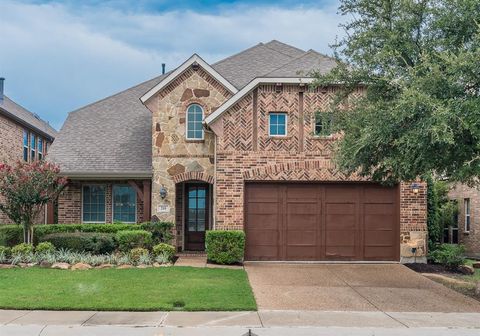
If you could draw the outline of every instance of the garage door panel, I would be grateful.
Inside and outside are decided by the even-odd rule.
[[[394,214],[395,212],[395,207],[393,203],[382,204],[374,203],[375,204],[370,203],[366,203],[364,206],[364,210],[365,214],[370,215],[383,215]]]
[[[395,259],[394,246],[366,246],[364,252],[365,260],[379,260],[383,261],[387,260],[391,260]]]
[[[278,231],[274,230],[248,230],[248,244],[253,245],[277,245],[278,243],[279,235]]]
[[[270,246],[258,245],[253,248],[249,249],[250,253],[246,253],[249,260],[279,260],[279,255],[278,246]]]
[[[394,216],[392,215],[365,215],[365,230],[392,230],[393,228],[392,222],[394,222]]]
[[[287,205],[287,213],[292,215],[299,214],[314,214],[314,216],[317,212],[317,204],[316,202],[310,203],[301,202],[295,203],[290,203],[290,201]]]
[[[245,212],[247,240],[247,260],[380,260],[389,261],[398,260],[399,244],[399,229],[397,189],[370,184],[292,184],[286,183],[252,184],[247,184]]]
[[[266,199],[278,198],[279,189],[279,185],[269,184],[249,184],[247,189],[246,192],[246,197],[251,201]]]
[[[326,234],[326,245],[329,246],[342,246],[346,245],[351,246],[355,246],[355,232],[353,231],[346,231],[343,230],[339,231],[327,231]]]
[[[277,215],[278,213],[278,208],[279,206],[277,202],[259,202],[255,203],[248,203],[247,208],[248,206],[248,213],[251,214],[273,214]]]
[[[392,188],[377,186],[364,186],[364,203],[394,203],[396,198],[395,193],[392,192]]]
[[[310,184],[306,184],[304,185],[287,185],[286,196],[287,200],[298,199],[311,199],[315,200],[317,198],[317,194],[318,192],[317,188],[312,188]]]
[[[252,228],[253,226],[259,229],[277,229],[278,227],[278,215],[249,215],[247,216],[247,220],[250,224],[251,223]]]
[[[287,260],[317,260],[317,254],[316,256],[317,247],[315,246],[287,246],[286,259]]]
[[[326,249],[326,255],[327,259],[332,260],[354,259],[356,255],[356,251],[354,246],[327,246]]]
[[[355,224],[356,220],[355,216],[351,215],[327,215],[326,218],[326,222],[325,224],[326,230],[355,230]]]
[[[326,203],[326,214],[329,215],[333,215],[337,214],[344,215],[348,214],[353,215],[355,214],[355,208],[356,208],[354,203]]]
[[[316,243],[316,232],[314,231],[292,230],[288,230],[287,233],[286,237],[287,245],[315,245]]]
[[[326,185],[325,188],[325,198],[326,202],[331,203],[346,203],[348,202],[355,203],[358,197],[358,192],[354,186],[342,185]]]
[[[396,233],[392,230],[388,231],[370,231],[368,230],[364,232],[364,237],[365,245],[368,246],[391,246],[393,245],[395,241],[395,237]]]

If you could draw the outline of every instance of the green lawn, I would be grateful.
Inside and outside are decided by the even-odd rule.
[[[78,271],[32,268],[0,269],[0,309],[41,309],[64,310],[128,310],[139,311],[162,310],[186,310],[190,311],[213,310],[256,310],[256,305],[245,270],[217,269],[181,267],[167,267],[163,268],[133,269],[96,269],[84,271]]]

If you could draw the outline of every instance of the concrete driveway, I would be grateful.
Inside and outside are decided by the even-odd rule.
[[[400,264],[287,264],[265,263],[246,263],[246,269],[259,309],[268,310],[312,310],[335,311],[372,311],[395,312],[480,312],[480,302],[460,294],[430,280]]]

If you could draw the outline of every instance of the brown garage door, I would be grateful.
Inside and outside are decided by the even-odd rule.
[[[248,183],[245,190],[246,260],[320,260],[399,261],[399,220],[398,189],[372,184],[298,184],[276,183]]]

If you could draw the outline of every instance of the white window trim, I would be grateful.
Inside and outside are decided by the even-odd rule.
[[[185,132],[186,140],[199,141],[203,141],[205,137],[205,131],[203,128],[203,121],[205,114],[204,109],[200,104],[196,103],[189,104],[186,110],[186,119]],[[188,111],[191,106],[194,106],[192,105],[196,105],[200,107],[202,112],[202,120],[200,123],[202,127],[202,137],[200,138],[192,138],[188,137],[188,121],[189,123],[188,116]]]
[[[284,137],[288,136],[288,114],[285,112],[272,112],[268,113],[268,135],[271,137]],[[270,133],[270,125],[271,115],[285,115],[285,134],[279,135],[281,134],[277,134],[273,135]]]
[[[471,203],[470,198],[464,198],[464,232],[470,232],[471,225]],[[469,219],[470,227],[470,228],[467,228],[467,218]],[[467,204],[468,202],[468,207],[466,206]],[[467,214],[467,210],[468,208],[468,212]]]
[[[23,134],[22,140],[23,144],[22,158],[24,162],[29,162],[31,153],[30,152],[30,134],[28,130],[24,129]],[[25,147],[27,150],[27,160],[25,160],[24,153]],[[27,139],[27,145],[25,145],[25,141],[24,137],[26,133]]]
[[[112,207],[111,212],[112,210],[112,223],[115,221],[114,216],[115,218],[114,209],[114,190],[115,186],[126,186],[132,188],[134,192],[135,202],[135,220],[132,222],[123,222],[122,220],[122,223],[129,224],[136,224],[138,219],[137,216],[137,193],[135,189],[129,185],[127,184],[115,184],[113,185],[112,186],[112,190],[111,194],[112,198],[111,203]]]
[[[29,148],[30,146],[29,156],[30,162],[33,162],[37,160],[37,139],[38,141],[37,137],[34,133],[30,133],[29,140]],[[34,156],[32,159],[32,150],[34,152]],[[33,148],[32,145],[32,139],[34,139]]]
[[[81,193],[81,223],[90,224],[94,224],[96,223],[103,224],[107,223],[107,201],[106,203],[107,190],[108,186],[104,184],[96,183],[89,183],[87,184],[82,184],[81,187],[82,192]],[[85,221],[83,220],[84,216],[83,217],[84,201],[83,202],[84,198],[83,199],[84,193],[84,187],[86,186],[104,186],[105,190],[105,220],[103,221]]]

